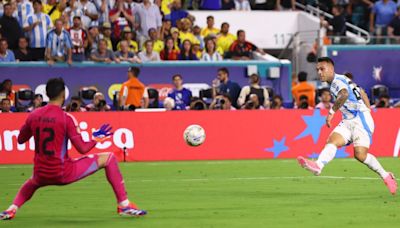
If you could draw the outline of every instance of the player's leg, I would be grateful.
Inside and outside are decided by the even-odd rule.
[[[14,218],[17,211],[24,203],[31,199],[31,198],[37,189],[41,187],[39,184],[35,183],[35,181],[31,178],[30,177],[23,185],[20,189],[15,198],[12,205],[5,211],[1,213],[0,214],[0,220],[9,220]]]
[[[99,168],[104,168],[106,173],[107,179],[112,186],[118,203],[118,208],[117,210],[120,215],[137,216],[141,216],[147,214],[147,212],[143,210],[139,210],[137,206],[133,203],[128,200],[124,180],[121,173],[119,168],[117,159],[113,153],[102,153],[98,155],[98,162]]]
[[[297,159],[300,165],[307,170],[311,172],[315,175],[320,175],[320,174],[327,163],[328,164],[334,158],[336,154],[337,148],[346,145],[350,140],[351,133],[347,127],[346,122],[342,122],[341,124],[336,127],[329,137],[326,144],[324,148],[321,152],[316,162],[307,159],[301,156],[300,155]]]

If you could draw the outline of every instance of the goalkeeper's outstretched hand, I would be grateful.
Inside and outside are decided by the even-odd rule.
[[[95,141],[100,142],[101,142],[110,137],[110,136],[114,134],[111,132],[112,128],[109,124],[103,124],[99,129],[93,132],[92,136]]]

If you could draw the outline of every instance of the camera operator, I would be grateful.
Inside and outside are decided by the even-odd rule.
[[[68,112],[84,112],[87,110],[84,108],[80,106],[82,106],[82,102],[79,96],[72,96],[71,99],[70,103],[65,107],[65,110]]]
[[[248,99],[245,104],[242,105],[241,109],[252,110],[263,110],[264,108],[264,107],[260,105],[259,99],[257,95],[255,94],[250,94]]]
[[[91,103],[86,106],[86,110],[89,111],[110,111],[111,109],[111,108],[106,102],[104,94],[100,93],[102,92],[98,92],[94,95],[93,99],[92,103]]]
[[[192,97],[190,105],[190,110],[208,110],[207,105],[203,100],[198,97]]]
[[[371,106],[371,108],[391,108],[390,100],[390,96],[386,94],[384,94],[379,96],[378,101],[375,102],[375,105]]]
[[[231,101],[229,96],[225,94],[221,95],[217,95],[214,99],[210,105],[210,109],[213,110],[236,110],[232,105]]]
[[[274,95],[272,99],[271,108],[272,109],[281,110],[279,109],[284,109],[283,104],[283,100],[282,96],[278,95]]]
[[[308,96],[304,95],[301,95],[299,98],[299,105],[295,108],[300,109],[304,109],[313,110],[313,109],[310,105],[309,107]]]
[[[34,98],[33,98],[31,106],[29,107],[27,111],[30,112],[31,112],[36,109],[41,107],[44,106],[43,100],[43,96],[40,94],[35,94]]]

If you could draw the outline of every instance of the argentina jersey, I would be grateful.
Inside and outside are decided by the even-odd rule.
[[[340,90],[347,89],[349,95],[348,98],[344,104],[340,109],[343,115],[343,119],[351,119],[356,117],[361,112],[369,111],[369,110],[363,101],[361,95],[360,87],[359,87],[352,81],[344,75],[336,74],[331,84],[330,89],[331,93],[334,97],[336,99]]]
[[[18,20],[21,27],[23,27],[26,20],[29,15],[33,14],[33,6],[31,2],[27,0],[24,1],[18,4],[17,8],[18,16]]]
[[[53,26],[52,22],[50,18],[47,14],[41,13],[37,14],[32,14],[27,17],[24,27],[27,27],[31,25],[36,22],[40,22],[39,24],[32,29],[29,33],[30,43],[30,47],[33,48],[44,48],[46,45],[46,37],[48,30],[50,30]]]

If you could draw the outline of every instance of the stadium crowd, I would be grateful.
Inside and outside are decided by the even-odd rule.
[[[239,30],[232,33],[228,22],[222,23],[220,27],[216,27],[213,16],[207,17],[207,27],[201,28],[195,24],[195,18],[183,6],[180,0],[137,1],[129,0],[48,0],[44,3],[40,0],[13,0],[5,2],[0,1],[0,62],[29,61],[46,61],[51,65],[57,62],[66,62],[71,65],[72,62],[91,61],[108,63],[125,61],[133,63],[138,63],[152,61],[185,60],[218,61],[225,59],[243,60],[252,59],[252,51],[264,54],[263,50],[246,40],[246,34],[244,30]],[[229,9],[250,10],[249,1],[224,1],[220,8],[230,2]],[[204,1],[200,4],[203,9],[213,9],[218,1]]]
[[[84,87],[76,94],[70,97],[69,102],[64,107],[65,111],[74,112],[97,111],[134,111],[138,109],[161,108],[165,110],[235,110],[239,109],[254,110],[279,109],[285,109],[283,99],[280,95],[274,93],[273,89],[269,87],[261,86],[261,79],[259,75],[253,74],[249,76],[249,84],[243,87],[229,78],[229,70],[226,68],[219,68],[216,73],[216,77],[212,82],[211,88],[201,90],[198,97],[192,95],[192,91],[183,86],[184,78],[181,74],[174,74],[171,81],[173,88],[169,89],[167,96],[161,99],[157,90],[146,86],[139,80],[140,68],[136,67],[130,67],[128,71],[128,81],[122,82],[120,91],[115,94],[112,104],[107,104],[105,95],[95,87]],[[293,100],[293,104],[285,107],[297,109],[324,109],[329,110],[333,105],[333,100],[328,87],[316,88],[312,84],[307,81],[307,73],[299,72],[297,81],[293,83],[292,92]],[[30,112],[37,108],[46,105],[42,94],[35,94],[30,90],[24,90],[14,91],[12,80],[6,79],[0,85],[0,113],[23,112]],[[372,108],[390,108],[395,107],[400,108],[400,101],[394,104],[387,91],[382,91],[378,93],[376,98],[371,99]],[[346,73],[347,77],[352,77],[351,73]]]

